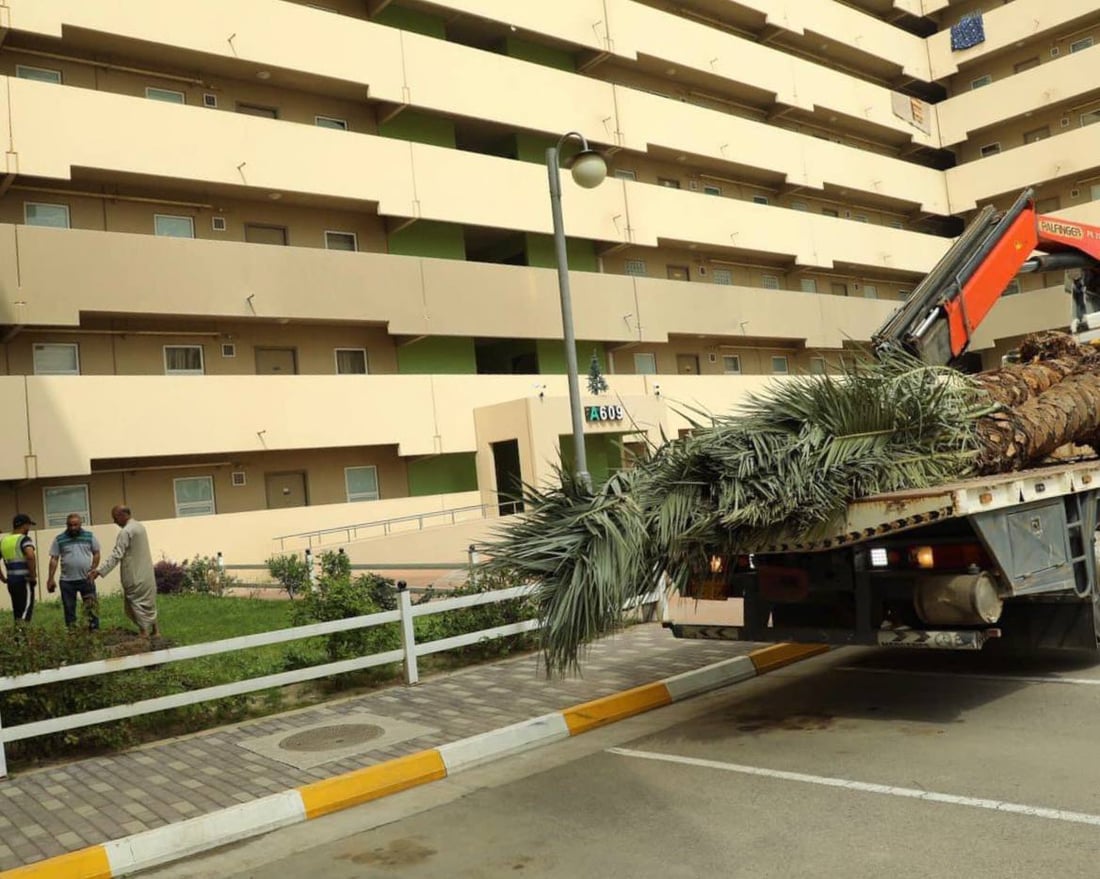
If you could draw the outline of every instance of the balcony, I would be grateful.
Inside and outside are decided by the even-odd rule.
[[[944,29],[928,38],[927,43],[933,79],[939,80],[957,73],[961,67],[1003,50],[1010,49],[1019,43],[1045,38],[1036,45],[1045,51],[1048,43],[1061,36],[1084,19],[1096,19],[1096,3],[1092,0],[1015,0],[1005,6],[992,9],[983,14],[985,41],[969,49],[958,51],[951,50],[949,29]],[[927,7],[945,7],[947,3],[925,1],[926,14],[935,10]]]
[[[1100,79],[1100,52],[1082,51],[993,82],[989,85],[954,96],[935,106],[943,145],[948,146],[967,140],[971,133],[1007,120],[1031,114],[1049,106],[1071,101],[1095,90]],[[1076,114],[1067,110],[1066,115],[1077,125]]]
[[[958,214],[974,209],[978,203],[1006,194],[1014,194],[1029,186],[1075,176],[1094,177],[1096,168],[1100,165],[1100,125],[1091,125],[1021,146],[945,171],[952,213]]]

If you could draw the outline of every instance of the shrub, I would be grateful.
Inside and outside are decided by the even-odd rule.
[[[227,588],[239,584],[238,579],[223,572],[215,557],[197,555],[189,561],[180,563],[164,558],[154,566],[154,571],[158,594],[197,593],[219,595]]]
[[[178,594],[185,591],[185,584],[187,577],[187,573],[183,566],[176,562],[165,558],[154,565],[154,572],[157,590],[158,594]]]
[[[293,553],[269,557],[266,562],[267,568],[271,576],[281,584],[291,597],[309,589],[309,567],[305,560]]]

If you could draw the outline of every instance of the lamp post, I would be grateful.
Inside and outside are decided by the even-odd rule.
[[[607,166],[601,154],[590,147],[586,139],[578,132],[566,132],[554,146],[547,149],[546,156],[553,221],[554,242],[558,276],[575,458],[575,470],[577,477],[589,491],[593,488],[588,470],[580,398],[578,369],[572,311],[567,252],[561,205],[561,182],[559,168],[561,147],[567,139],[574,138],[580,142],[581,151],[574,157],[570,170],[576,184],[587,189],[595,188],[606,178]]]

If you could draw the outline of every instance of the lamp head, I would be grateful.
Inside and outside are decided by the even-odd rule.
[[[603,157],[598,151],[591,149],[584,149],[575,156],[570,168],[573,179],[578,186],[587,189],[595,188],[607,177],[607,166]]]

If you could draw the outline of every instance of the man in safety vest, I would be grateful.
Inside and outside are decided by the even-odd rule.
[[[14,618],[17,624],[25,624],[30,622],[34,606],[37,581],[37,564],[34,543],[28,533],[31,526],[36,524],[30,516],[21,513],[14,516],[12,526],[12,533],[5,535],[0,540],[0,553],[6,573],[5,580],[11,600]]]

